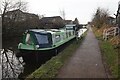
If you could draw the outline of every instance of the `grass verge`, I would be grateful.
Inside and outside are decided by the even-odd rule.
[[[112,75],[113,78],[118,78],[118,54],[117,50],[115,50],[113,46],[112,46],[110,42],[104,41],[99,41],[101,51],[103,59],[107,65],[105,65],[107,69],[108,68],[109,69],[109,74]],[[108,71],[108,70],[107,70],[107,71]]]
[[[69,46],[56,56],[52,58],[44,64],[38,69],[26,78],[26,80],[30,79],[28,80],[32,79],[30,80],[37,78],[42,78],[40,79],[45,78],[55,78],[58,73],[58,70],[64,65],[65,61],[69,60],[67,59],[71,57],[76,50],[80,45],[81,41],[83,40],[87,33],[88,32],[85,32],[81,39],[80,38],[77,42],[76,40],[72,42]]]
[[[108,40],[109,41],[104,41],[102,38],[102,32],[98,32],[101,30],[96,28],[92,27],[94,28],[92,28],[94,33],[96,37],[99,41],[99,45],[101,50],[103,60],[104,66],[105,64],[106,69],[108,72],[108,74],[114,78],[119,78],[120,73],[119,75],[120,70],[119,67],[119,58],[118,60],[119,55],[118,57],[119,52],[119,48],[116,48],[115,50],[115,46],[117,45],[112,45],[112,43]],[[100,29],[103,30],[105,29]]]

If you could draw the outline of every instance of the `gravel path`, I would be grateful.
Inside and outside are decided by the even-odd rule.
[[[68,60],[60,70],[58,75],[57,78],[107,78],[105,71],[104,66],[102,62],[101,54],[98,43],[97,39],[96,39],[94,34],[93,33],[91,27],[87,33],[87,35],[84,40],[80,46],[74,54],[70,59],[71,60]]]

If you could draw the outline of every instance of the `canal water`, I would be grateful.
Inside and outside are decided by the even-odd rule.
[[[16,53],[18,52],[17,46],[19,42],[20,42],[18,38],[14,38],[14,39],[4,42],[6,40],[3,40],[3,48],[7,48],[6,49],[2,49],[0,56],[1,58],[1,69],[3,70],[0,70],[1,72],[0,71],[2,78],[18,78],[16,79],[20,78],[19,79],[27,77],[29,75],[37,69],[43,64],[50,59],[50,58],[46,60],[42,60],[40,64],[36,64],[32,65],[33,64],[27,64],[24,62],[22,57],[16,57]],[[73,40],[71,41],[70,42],[63,45],[59,48],[57,53],[59,53],[67,47]]]
[[[41,61],[40,64],[33,64],[35,65],[31,64],[27,64],[24,62],[22,57],[18,57],[20,58],[16,57],[16,53],[15,55],[14,51],[7,49],[3,49],[1,52],[1,61],[2,75],[2,79],[9,78],[19,78],[19,79],[27,77],[27,76],[33,72],[48,60],[50,59],[50,58],[45,61],[46,60]]]
[[[17,58],[12,50],[7,49],[3,49],[1,52],[1,61],[2,75],[2,79],[9,78],[18,78],[18,77],[22,72],[23,74],[24,69],[23,65],[24,65],[22,57],[18,58]]]
[[[0,63],[1,61],[0,66],[1,70],[0,68],[0,72],[1,76],[0,74],[0,79],[3,78],[24,78],[33,72],[37,69],[43,64],[46,62],[45,60],[41,61],[41,64],[37,64],[31,65],[33,64],[27,64],[24,62],[22,57],[16,57],[16,53],[20,52],[19,51],[17,48],[17,46],[19,43],[20,41],[21,43],[21,37],[13,37],[9,38],[3,38],[2,43],[2,48],[5,48],[5,50],[2,49],[1,53],[0,51],[0,58],[1,56]]]

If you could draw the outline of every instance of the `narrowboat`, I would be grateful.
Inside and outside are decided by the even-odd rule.
[[[43,57],[47,57],[46,58],[54,55],[54,52],[49,52],[52,51],[56,51],[58,47],[73,39],[74,37],[75,39],[75,27],[77,26],[73,25],[66,25],[64,28],[60,29],[32,29],[26,30],[26,31],[23,35],[23,39],[21,43],[19,43],[18,48],[20,51],[21,52],[17,55],[21,55],[25,61],[30,61],[31,59],[37,61],[42,60]]]

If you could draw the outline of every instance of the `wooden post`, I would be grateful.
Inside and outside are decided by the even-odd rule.
[[[114,36],[116,36],[117,32],[117,28],[114,28]]]
[[[106,28],[103,32],[103,39],[106,39]]]

